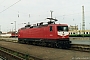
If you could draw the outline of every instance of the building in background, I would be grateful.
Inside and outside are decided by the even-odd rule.
[[[6,33],[2,33],[1,32],[0,37],[9,37],[7,38],[12,37],[18,37],[18,32],[17,34],[14,30],[13,32],[10,31]]]
[[[69,31],[73,31],[78,30],[78,25],[72,26],[71,24],[69,27]]]
[[[69,28],[69,33],[70,35],[75,34],[90,34],[90,30],[84,30],[84,33],[83,30],[80,29],[79,31],[78,26],[79,25],[74,26],[70,25]]]

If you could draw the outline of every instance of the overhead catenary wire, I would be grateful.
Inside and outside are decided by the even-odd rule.
[[[8,7],[0,12],[1,13],[5,11],[10,8],[22,0],[18,0],[18,1]]]

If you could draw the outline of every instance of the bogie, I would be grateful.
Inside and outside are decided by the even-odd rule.
[[[37,40],[36,41],[32,39],[33,40],[29,39],[24,40],[26,39],[18,39],[18,41],[19,43],[28,44],[40,46],[46,47],[50,47],[59,48],[66,49],[70,48],[70,41],[69,40],[67,41],[52,41],[52,40],[48,42],[48,41],[44,39],[44,40],[41,41]]]

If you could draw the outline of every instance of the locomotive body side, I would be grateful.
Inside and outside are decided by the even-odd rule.
[[[55,26],[53,26],[52,30],[54,31],[50,32],[50,26],[40,26],[42,27],[29,28],[24,29],[20,29],[18,33],[18,38],[24,38],[28,39],[26,38],[37,39],[56,39],[57,37],[56,33],[57,35],[55,28]]]

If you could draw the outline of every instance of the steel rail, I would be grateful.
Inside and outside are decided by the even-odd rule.
[[[0,56],[1,56],[7,60],[13,60],[11,59],[16,60],[41,60],[41,59],[28,55],[30,54],[25,54],[20,52],[14,51],[7,48],[3,47],[0,46]]]

